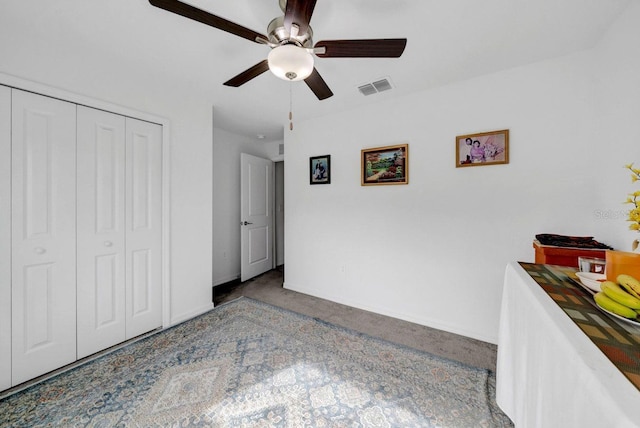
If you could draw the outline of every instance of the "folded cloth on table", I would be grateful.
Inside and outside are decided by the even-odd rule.
[[[552,234],[538,234],[534,237],[543,245],[548,245],[562,247],[597,249],[613,249],[612,247],[594,240],[593,237],[581,237]]]

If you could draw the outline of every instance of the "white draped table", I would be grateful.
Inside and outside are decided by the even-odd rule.
[[[506,267],[501,310],[498,346],[497,375],[497,401],[502,410],[510,417],[517,427],[566,428],[591,427],[595,428],[640,427],[640,391],[612,362],[583,331],[581,327],[597,335],[616,335],[610,323],[614,321],[594,308],[594,314],[586,314],[570,309],[566,313],[519,263],[513,262]],[[631,326],[624,329],[632,335],[637,334],[640,341],[640,331]],[[630,344],[631,349],[635,348],[640,356],[640,342]],[[552,282],[557,278],[549,274]]]

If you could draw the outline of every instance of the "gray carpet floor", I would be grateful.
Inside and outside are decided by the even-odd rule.
[[[233,300],[241,296],[245,296],[309,316],[379,338],[460,362],[475,367],[487,369],[495,372],[497,351],[496,345],[385,316],[328,301],[283,288],[283,270],[281,267],[265,273],[253,279],[240,284],[215,287],[213,291],[214,305]]]

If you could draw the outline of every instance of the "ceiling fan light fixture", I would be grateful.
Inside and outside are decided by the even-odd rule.
[[[312,55],[305,48],[299,47],[293,44],[288,44],[273,48],[269,53],[268,58],[268,65],[271,72],[281,79],[288,81],[298,81],[303,80],[310,76],[314,68],[314,60]]]

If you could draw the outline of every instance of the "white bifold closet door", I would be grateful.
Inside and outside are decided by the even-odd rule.
[[[78,144],[77,195],[78,199],[77,208],[78,251],[77,258],[77,357],[82,358],[126,340],[125,307],[125,117],[111,113],[78,105],[78,123],[77,130]]]
[[[126,228],[126,271],[125,275],[126,287],[126,339],[134,337],[162,326],[162,172],[162,129],[160,125],[139,120],[126,118],[126,212],[125,216]]]
[[[11,205],[10,201],[11,193],[11,89],[5,86],[0,86],[0,390],[11,388],[11,258]]]
[[[82,106],[78,106],[78,203],[77,207],[78,229],[78,358],[82,358],[156,328],[162,325],[161,256],[161,126]]]
[[[15,385],[72,362],[76,359],[76,218],[75,214],[76,194],[76,105],[70,103],[17,90],[12,90],[12,328],[12,384]]]

